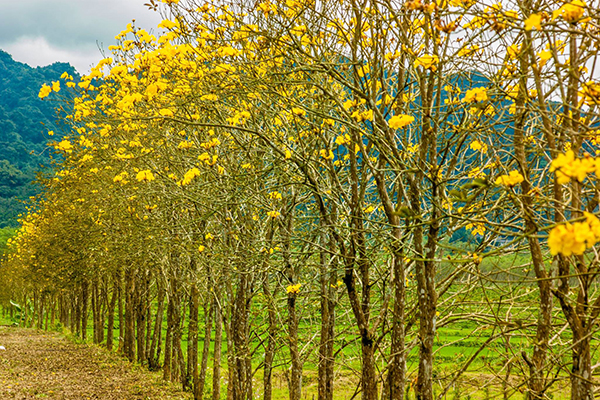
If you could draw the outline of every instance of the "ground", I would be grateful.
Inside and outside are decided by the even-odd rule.
[[[87,399],[118,400],[142,399],[147,400],[161,399],[175,400],[192,398],[189,393],[183,393],[174,386],[162,382],[159,374],[149,372],[98,346],[76,343],[56,333],[9,327],[0,327],[0,346],[4,346],[7,350],[0,350],[0,399],[40,399],[83,400]]]

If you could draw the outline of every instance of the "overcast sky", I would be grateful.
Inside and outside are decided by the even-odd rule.
[[[108,47],[116,42],[114,38],[132,19],[136,19],[136,26],[153,31],[162,19],[158,13],[150,10],[144,4],[149,0],[0,0],[0,49],[10,53],[15,60],[34,66],[44,66],[57,61],[69,62],[81,73],[89,73],[90,66],[102,58],[99,46],[108,52]]]

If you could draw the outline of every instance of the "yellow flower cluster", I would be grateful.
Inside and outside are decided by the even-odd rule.
[[[487,152],[488,148],[487,144],[481,142],[477,140],[474,140],[474,141],[470,143],[470,149],[474,150],[475,151],[480,151],[484,153]]]
[[[300,283],[297,284],[288,286],[286,289],[287,293],[291,293],[295,294],[299,293],[301,285]]]
[[[268,193],[268,195],[267,195],[270,199],[277,200],[281,200],[282,198],[282,194],[280,192],[275,191]]]
[[[51,91],[58,92],[60,91],[60,82],[58,81],[53,81],[51,86],[44,84],[43,85],[40,90],[38,96],[41,99],[43,99],[53,92]]]
[[[530,30],[534,29],[541,30],[542,14],[540,13],[534,13],[529,16],[525,21],[525,30]]]
[[[405,115],[396,115],[392,117],[391,117],[388,122],[390,128],[395,129],[400,129],[405,127],[413,122],[415,118],[413,116]]]
[[[598,177],[600,177],[600,159],[598,159],[587,156],[583,159],[575,158],[575,154],[572,150],[568,150],[565,154],[561,154],[551,163],[550,172],[555,172],[558,182],[562,184],[568,183],[572,179],[576,179],[581,183],[589,173],[595,172]]]
[[[141,170],[143,171],[139,171],[136,176],[136,179],[141,182],[142,181],[147,182],[151,181],[155,179],[153,173],[149,170]]]
[[[565,4],[557,10],[554,11],[552,19],[557,19],[555,18],[562,17],[566,21],[570,23],[574,23],[581,19],[586,7],[586,3],[581,0],[575,0],[571,2],[566,4]]]
[[[436,65],[438,64],[439,60],[438,56],[426,54],[422,56],[417,58],[414,62],[414,67],[416,68],[420,66],[421,66],[426,69],[431,69],[429,70],[435,71],[436,69]]]
[[[63,151],[67,153],[71,153],[73,149],[73,145],[72,144],[69,140],[65,139],[63,140],[54,146],[56,148],[55,149]]]
[[[594,82],[587,82],[582,85],[582,89],[580,92],[580,96],[582,96],[586,104],[591,105],[600,105],[600,83]]]
[[[267,212],[267,215],[272,218],[276,218],[280,216],[281,215],[280,212],[274,210],[272,211]]]
[[[465,96],[462,100],[462,102],[466,103],[477,102],[482,102],[488,100],[487,91],[487,89],[482,87],[477,87],[479,88],[470,89],[466,92]]]
[[[192,168],[184,174],[184,176],[181,182],[179,183],[182,185],[187,185],[191,183],[193,179],[200,175],[200,170],[197,168]]]
[[[524,178],[517,170],[513,170],[507,175],[502,175],[497,178],[495,182],[497,185],[501,185],[509,187],[512,187],[522,182],[523,182]]]
[[[479,235],[483,236],[486,230],[485,225],[482,223],[470,223],[466,225],[465,229],[470,232],[473,236]]]
[[[582,255],[586,249],[590,248],[600,240],[600,221],[595,215],[585,212],[586,221],[581,222],[577,222],[573,224],[567,223],[557,226],[549,233],[548,244],[552,255],[561,254],[565,256],[576,255]]]

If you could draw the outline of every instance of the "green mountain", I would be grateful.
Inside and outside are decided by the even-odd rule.
[[[47,133],[50,129],[60,134],[61,130],[56,108],[59,104],[50,96],[43,101],[38,98],[39,89],[43,84],[58,80],[65,71],[76,77],[75,68],[67,63],[55,63],[49,66],[32,68],[26,64],[15,61],[10,54],[0,50],[0,228],[17,226],[17,216],[25,210],[24,201],[40,191],[32,182],[35,178],[35,173],[49,164],[49,152],[45,145],[48,139]]]

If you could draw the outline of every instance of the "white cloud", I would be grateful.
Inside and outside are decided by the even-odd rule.
[[[105,50],[116,41],[114,37],[135,18],[136,26],[152,31],[162,19],[159,13],[149,10],[144,4],[148,0],[0,0],[0,48],[8,52],[17,60],[35,66],[47,65],[57,61],[69,62],[81,73],[88,73],[90,65],[102,58],[99,45]]]
[[[45,66],[57,62],[67,62],[74,66],[80,74],[88,73],[91,66],[99,61],[102,57],[101,52],[97,49],[94,51],[86,51],[65,49],[61,49],[53,46],[43,37],[22,37],[13,43],[2,46],[3,50],[11,54],[16,61],[22,62],[34,67],[39,66]]]

